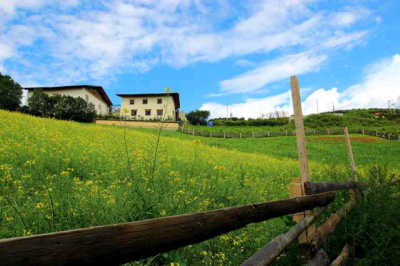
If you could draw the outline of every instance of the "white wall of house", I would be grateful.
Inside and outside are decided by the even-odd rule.
[[[103,101],[98,93],[94,90],[90,90],[83,88],[81,89],[76,89],[54,90],[43,90],[45,93],[52,96],[57,94],[65,96],[70,96],[75,98],[80,97],[87,101],[87,102],[92,103],[94,104],[97,114],[108,115],[109,113],[109,109],[107,104]],[[30,90],[27,95],[27,99],[29,99],[32,95],[34,90]]]
[[[166,96],[135,97],[126,97],[122,98],[121,105],[121,111],[120,116],[124,116],[129,119],[144,120],[156,119],[163,120],[176,120],[175,108],[175,103],[172,96]],[[160,98],[162,103],[157,102]],[[144,100],[147,100],[147,104],[144,103]],[[136,109],[136,117],[134,114]],[[149,112],[146,113],[146,111],[151,111]],[[133,103],[130,101],[133,100]],[[162,114],[159,113],[162,112]]]

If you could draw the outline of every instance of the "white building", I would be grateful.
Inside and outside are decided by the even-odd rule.
[[[34,91],[40,89],[47,94],[52,96],[57,94],[62,95],[74,97],[80,97],[89,103],[93,103],[95,107],[97,114],[105,115],[109,115],[112,107],[112,103],[108,96],[104,90],[101,86],[81,85],[75,85],[71,86],[47,87],[37,87],[23,88],[28,90],[27,99],[31,97]]]
[[[145,94],[118,94],[116,95],[122,98],[121,105],[121,111],[120,115],[134,120],[168,120],[177,121],[179,116],[180,101],[179,100],[179,93],[149,93]]]

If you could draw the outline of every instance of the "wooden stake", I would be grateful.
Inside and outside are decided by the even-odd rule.
[[[304,182],[310,181],[309,169],[308,162],[306,144],[305,134],[303,120],[299,88],[299,84],[298,80],[296,76],[291,76],[290,79],[294,114],[295,118],[296,135],[297,143],[297,147],[300,164],[300,173],[301,179],[300,190],[298,187],[293,193],[293,194],[302,193],[298,196],[304,196]],[[308,242],[310,240],[310,236],[315,232],[315,225],[313,223],[299,238],[300,243]],[[307,211],[302,214],[304,218],[305,217],[312,215],[312,211]],[[295,214],[294,220],[297,219]]]
[[[353,174],[352,181],[358,181],[357,172],[355,164],[352,150],[351,143],[347,127],[343,127],[345,128],[343,129],[345,137],[348,154],[350,162],[351,168]],[[355,190],[351,190],[350,193],[350,198],[351,200],[355,200],[356,198],[356,192]]]
[[[300,96],[299,89],[299,84],[298,80],[296,76],[291,76],[290,81],[291,79],[291,87],[294,113],[295,117],[295,122],[297,141],[297,146],[300,163],[300,169],[301,181],[302,183],[306,182],[311,180],[310,179],[308,161],[307,155],[306,142],[304,130],[303,117],[302,113]]]
[[[339,256],[331,263],[331,266],[341,266],[346,265],[346,263],[349,257],[350,253],[350,248],[349,244],[346,244],[343,249]]]
[[[358,181],[357,173],[355,164],[352,150],[351,143],[347,127],[344,127],[343,131],[344,131],[346,143],[347,148],[350,162],[351,167],[353,174],[352,182],[353,181]]]

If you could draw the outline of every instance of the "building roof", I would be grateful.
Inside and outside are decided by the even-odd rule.
[[[169,96],[173,97],[175,105],[176,108],[180,108],[180,104],[179,93],[175,92],[170,92],[172,93],[153,93],[135,94],[115,94],[120,97],[125,98],[130,97],[128,98],[141,97],[150,97],[165,96]]]
[[[45,91],[48,90],[60,90],[79,89],[85,88],[88,89],[93,89],[97,91],[103,100],[103,101],[107,103],[108,106],[112,106],[112,103],[108,96],[104,90],[103,87],[99,86],[85,85],[70,85],[72,86],[68,86],[48,87],[33,87],[23,88],[29,91],[32,90],[41,89]]]

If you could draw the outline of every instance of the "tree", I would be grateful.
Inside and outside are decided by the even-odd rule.
[[[204,110],[195,110],[193,111],[192,111],[187,114],[187,118],[190,123],[194,125],[198,125],[198,124],[202,125],[206,125],[207,124],[207,120],[210,115],[210,111]]]
[[[22,87],[17,83],[9,76],[0,74],[0,109],[3,109],[13,111],[17,110],[20,106],[22,97]]]
[[[53,96],[49,96],[41,90],[35,90],[31,97],[28,100],[29,113],[33,115],[45,117],[53,117],[57,119],[64,120],[71,120],[79,122],[93,122],[96,116],[96,111],[94,105],[91,103],[87,103],[84,99],[80,97],[76,98],[69,96],[62,96],[57,94]]]
[[[43,92],[43,90],[34,90],[34,91],[31,97],[29,97],[28,101],[29,113],[36,116],[48,117],[47,113],[48,114],[53,111],[53,108],[50,104],[50,99],[49,101],[50,96]],[[49,110],[50,107],[52,110]]]

